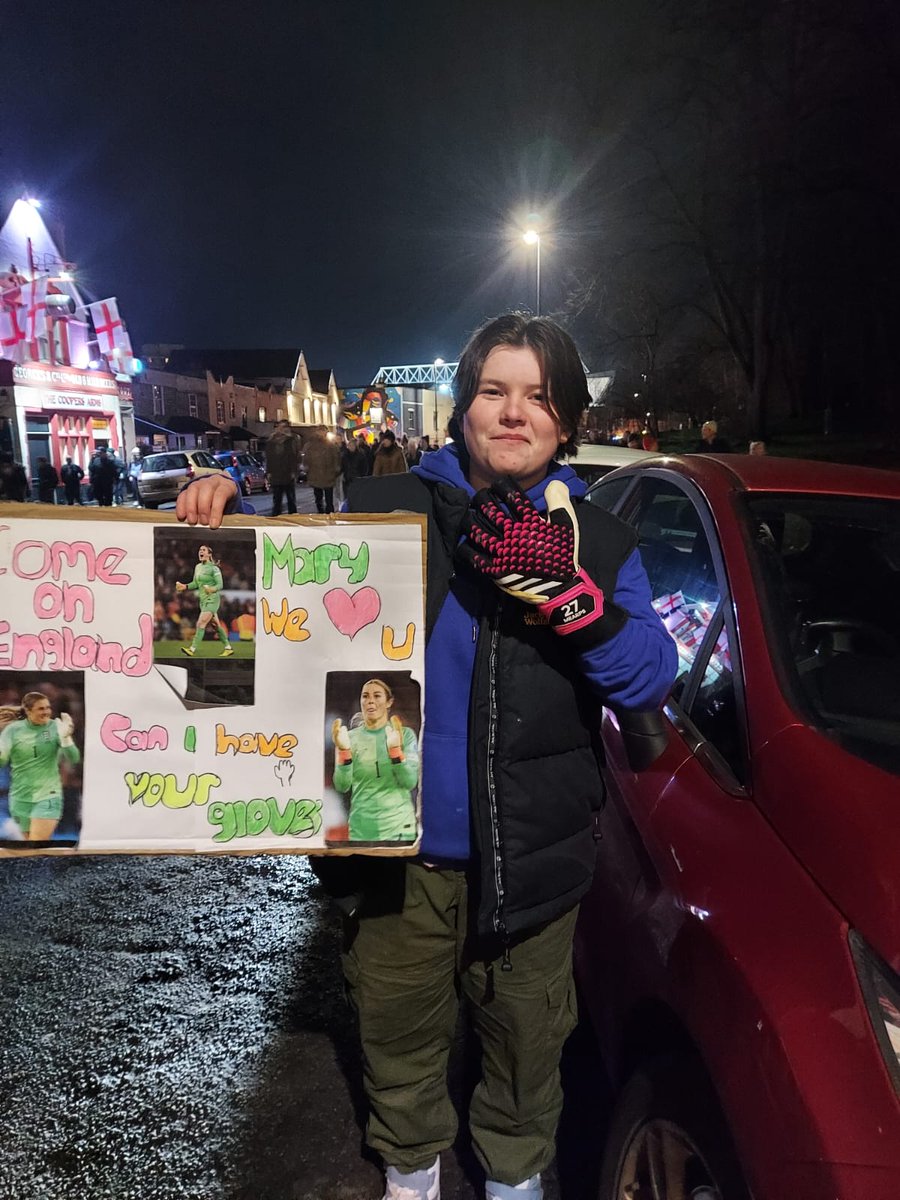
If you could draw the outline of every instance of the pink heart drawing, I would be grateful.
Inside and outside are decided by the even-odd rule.
[[[352,595],[340,588],[331,589],[323,598],[325,608],[331,621],[338,631],[352,640],[358,632],[377,618],[380,612],[381,602],[378,594],[372,587],[363,587]]]

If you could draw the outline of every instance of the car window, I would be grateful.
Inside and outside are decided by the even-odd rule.
[[[147,456],[142,463],[142,470],[144,473],[161,472],[188,468],[188,462],[185,454],[170,453],[172,454],[160,454]]]
[[[839,742],[845,749],[887,771],[900,775],[900,649],[895,608],[900,580],[900,501],[825,494],[761,494],[748,502],[749,540],[762,583],[767,624],[789,696],[823,733]]]
[[[628,505],[628,518],[638,531],[639,550],[651,587],[652,603],[675,641],[678,654],[678,671],[672,695],[699,732],[712,745],[737,778],[743,782],[746,772],[742,724],[736,702],[736,691],[722,594],[715,568],[712,547],[696,503],[677,484],[654,477],[641,478],[637,492]]]
[[[618,502],[633,481],[633,476],[625,475],[609,479],[604,479],[592,487],[586,497],[589,502],[609,511],[613,511]]]

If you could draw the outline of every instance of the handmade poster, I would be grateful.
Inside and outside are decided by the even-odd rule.
[[[424,661],[424,518],[417,516],[234,518],[218,531],[188,527],[158,513],[71,513],[46,506],[5,505],[0,514],[0,853],[277,852],[408,854],[417,851],[421,832],[419,793]]]

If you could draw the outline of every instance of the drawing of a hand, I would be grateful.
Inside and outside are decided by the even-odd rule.
[[[294,763],[289,759],[279,759],[274,766],[274,772],[276,777],[281,783],[283,787],[288,787],[295,771]]]

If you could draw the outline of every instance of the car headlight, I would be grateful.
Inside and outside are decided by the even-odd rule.
[[[872,1025],[895,1089],[900,1096],[900,977],[875,954],[858,933],[850,930],[849,943]]]

